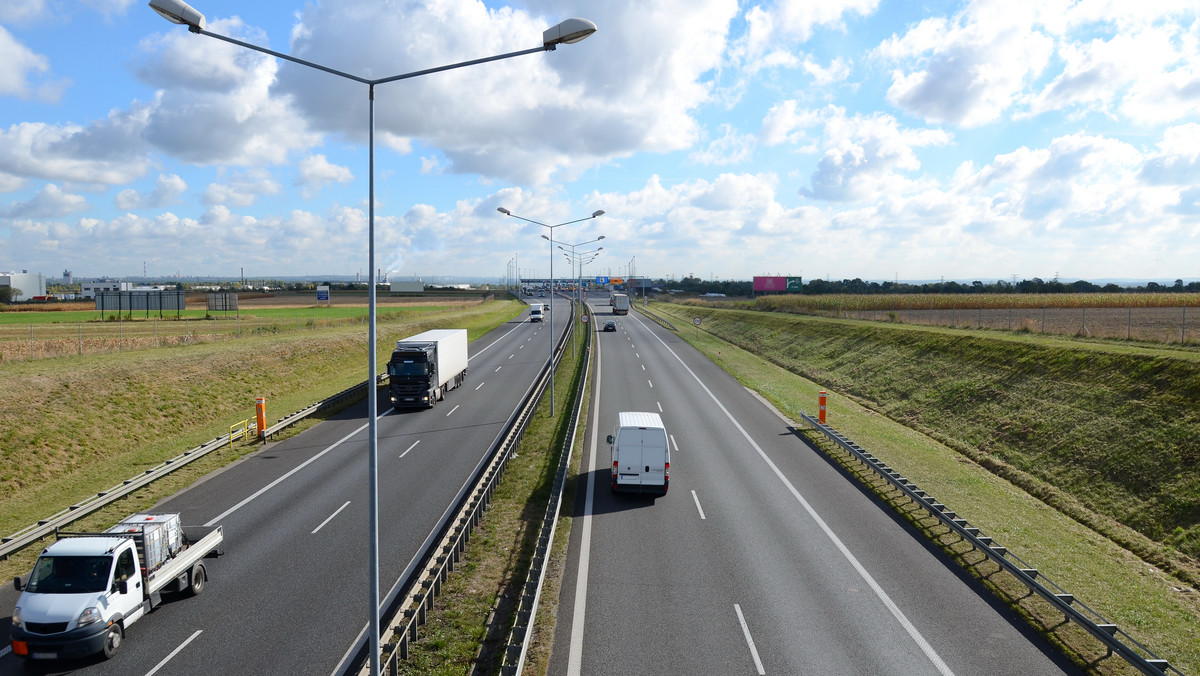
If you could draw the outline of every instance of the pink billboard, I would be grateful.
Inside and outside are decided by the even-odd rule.
[[[756,276],[753,279],[753,288],[755,292],[766,291],[787,291],[787,277],[780,276],[776,277]]]

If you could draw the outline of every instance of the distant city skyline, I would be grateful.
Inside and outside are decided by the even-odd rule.
[[[386,274],[502,279],[513,269],[563,277],[570,263],[541,237],[547,229],[497,213],[498,207],[551,226],[604,210],[603,216],[553,230],[555,240],[604,247],[583,273],[750,280],[755,275],[878,280],[1116,279],[1193,280],[1200,271],[1200,9],[1194,0],[1145,3],[833,0],[586,2],[461,0],[393,5],[364,0],[195,1],[212,31],[367,77],[382,77],[538,46],[542,30],[573,15],[592,19],[600,30],[583,42],[549,51],[383,85],[376,89],[376,263]],[[134,0],[5,0],[0,15],[0,270],[152,279],[199,270],[203,276],[367,275],[367,87],[186,31]]]

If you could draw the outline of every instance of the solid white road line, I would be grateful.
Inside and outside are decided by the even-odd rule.
[[[693,378],[756,452],[799,503],[875,594],[898,622],[902,626],[939,672],[945,676],[952,676],[953,673],[928,642],[870,574],[798,490],[705,384],[665,342],[655,334],[651,333]]]
[[[172,659],[176,655],[201,634],[203,630],[196,630],[192,635],[161,661],[151,670],[145,674],[148,676],[152,676],[156,673]]]
[[[448,417],[453,414],[453,413],[459,409],[460,405],[455,405],[455,407],[445,415]]]
[[[738,604],[734,604],[734,608],[736,613],[756,666],[757,672],[760,676],[765,676],[765,671],[757,651],[753,640],[743,614]]]
[[[595,482],[589,478],[587,485],[581,534],[581,543],[574,599],[568,661],[568,676],[581,676],[581,671],[590,551]],[[592,420],[598,419],[601,381],[601,348],[598,341],[596,347],[595,386]],[[589,474],[595,465],[598,436],[598,426],[592,426],[588,460],[585,473]]]
[[[705,514],[699,502],[698,497],[695,490],[691,490],[691,493],[698,511],[699,515],[702,520],[706,520]]]
[[[403,458],[407,454],[420,443],[420,440],[417,440],[405,451],[401,454],[400,454],[399,458]]]
[[[318,526],[313,530],[311,534],[316,534],[320,530],[328,523],[339,513],[345,509],[350,503],[350,501],[346,501],[345,503],[334,512]]]

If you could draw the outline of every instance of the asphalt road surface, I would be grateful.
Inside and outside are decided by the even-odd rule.
[[[1079,671],[927,541],[795,434],[775,411],[671,332],[634,312],[617,320],[618,332],[596,334],[599,358],[575,524],[572,530],[568,567],[561,594],[550,669],[553,675],[704,674],[1059,674]],[[610,448],[605,442],[621,410],[660,412],[672,444],[669,494],[658,499],[610,493]],[[593,298],[601,327],[609,311],[604,298]]]
[[[293,438],[271,444],[155,507],[156,512],[180,512],[185,525],[222,524],[225,536],[224,557],[206,561],[210,581],[201,597],[171,600],[130,627],[120,651],[110,662],[97,658],[49,663],[24,663],[7,650],[11,610],[18,597],[10,583],[0,594],[0,674],[20,673],[143,674],[333,674],[365,632],[368,621],[368,459],[366,402]],[[383,390],[379,398],[380,597],[385,598],[486,452],[551,352],[551,322],[531,323],[523,315],[470,344],[467,380],[430,410],[392,411]],[[571,315],[568,302],[557,300],[555,322],[560,331]]]

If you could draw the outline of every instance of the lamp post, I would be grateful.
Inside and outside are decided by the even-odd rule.
[[[605,239],[604,235],[598,236],[598,238],[575,244],[561,243],[558,248],[566,252],[568,246],[570,249],[570,254],[567,259],[575,263],[575,248],[581,246],[599,241]],[[576,296],[579,300],[582,309],[582,299],[580,291],[580,281],[577,277],[575,286],[576,288]],[[574,359],[575,353],[575,331],[573,326],[571,331],[572,343],[572,356]],[[603,247],[599,247],[596,251],[603,249]],[[574,263],[571,270],[574,272]]]
[[[239,40],[207,31],[204,15],[182,0],[150,0],[149,5],[157,13],[170,22],[187,26],[190,32],[207,36],[364,84],[368,86],[369,116],[368,283],[369,324],[368,353],[369,535],[370,581],[369,587],[370,621],[369,631],[371,674],[377,676],[380,672],[379,638],[378,499],[377,372],[376,337],[376,306],[374,226],[375,205],[374,192],[374,93],[376,85],[538,52],[555,50],[558,45],[579,42],[596,31],[595,23],[585,19],[570,18],[544,31],[542,46],[378,79],[364,78]]]
[[[514,214],[504,207],[498,207],[497,211],[507,216],[515,218],[547,228],[550,232],[550,236],[542,235],[542,239],[547,239],[550,243],[550,322],[552,327],[550,348],[551,388],[550,416],[554,416],[554,384],[553,369],[554,347],[553,333],[554,319],[554,296],[555,288],[553,271],[554,249],[553,233],[556,228],[596,218],[604,214],[604,210],[596,210],[588,217],[581,218],[554,225],[550,225]]]

